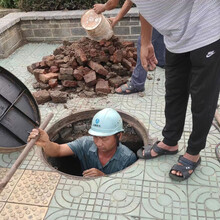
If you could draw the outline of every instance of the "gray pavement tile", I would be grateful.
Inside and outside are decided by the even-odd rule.
[[[215,148],[219,141],[219,131],[212,125],[207,141],[206,148],[201,152],[202,160],[201,164],[196,170],[189,180],[180,183],[173,181],[169,178],[169,171],[173,164],[177,163],[178,156],[183,154],[186,149],[188,139],[192,128],[190,104],[190,99],[187,110],[183,136],[179,143],[179,153],[176,155],[159,157],[152,160],[139,160],[134,164],[124,170],[102,178],[87,179],[80,177],[66,175],[62,175],[52,198],[45,218],[50,220],[59,219],[117,219],[121,220],[152,219],[168,219],[176,220],[181,219],[185,220],[204,219],[220,219],[220,194],[219,190],[220,176],[220,165],[216,158],[215,152]],[[165,103],[164,98],[165,91],[164,86],[165,78],[163,69],[157,68],[155,71],[148,73],[152,76],[152,80],[146,80],[146,89],[142,98],[139,94],[123,95],[111,94],[105,97],[89,98],[80,98],[76,95],[72,95],[72,99],[69,99],[66,105],[60,104],[47,103],[39,106],[42,122],[49,112],[53,112],[54,116],[48,127],[64,117],[74,112],[81,110],[94,109],[106,107],[111,107],[129,113],[139,119],[149,130],[150,136],[161,140],[162,136],[161,132],[165,123],[164,110]],[[33,92],[32,83],[35,82],[34,76],[27,71],[27,66],[42,59],[42,57],[50,54],[60,45],[56,45],[32,43],[27,44],[20,48],[8,58],[0,60],[0,65],[7,69],[14,74]],[[50,171],[55,169],[49,167],[39,153],[39,148],[33,148],[22,164],[20,168],[29,170],[40,171]],[[0,165],[1,169],[7,168],[11,167],[21,151],[7,154],[0,154]],[[0,202],[0,213],[6,203]]]

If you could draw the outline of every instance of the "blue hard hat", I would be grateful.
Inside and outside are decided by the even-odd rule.
[[[110,136],[122,131],[124,131],[123,126],[122,118],[121,117],[117,111],[111,108],[106,108],[96,113],[92,120],[92,124],[90,130],[89,129],[88,133],[94,136]]]

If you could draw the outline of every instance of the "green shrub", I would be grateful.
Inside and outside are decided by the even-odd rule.
[[[92,8],[94,4],[99,3],[105,3],[108,1],[106,0],[16,0],[19,1],[19,8],[24,11],[44,11],[63,10],[76,10],[87,9]],[[121,6],[124,2],[124,0],[120,0],[120,4]],[[5,0],[0,0],[1,1],[7,1]],[[10,1],[14,1],[12,0],[7,0]]]
[[[18,6],[18,1],[20,0],[0,0],[0,6],[4,8],[17,8]]]

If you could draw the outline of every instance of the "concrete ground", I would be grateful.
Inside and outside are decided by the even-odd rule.
[[[207,220],[220,219],[220,165],[215,154],[215,148],[219,141],[219,132],[213,125],[210,131],[205,149],[201,152],[202,160],[201,164],[189,180],[182,182],[175,182],[170,179],[168,174],[171,167],[177,160],[179,155],[185,152],[189,135],[192,128],[190,108],[189,102],[184,132],[180,141],[179,154],[172,156],[164,156],[151,160],[139,160],[134,164],[123,171],[105,177],[89,179],[81,178],[74,178],[56,171],[47,165],[39,154],[39,149],[35,148],[30,152],[9,183],[0,194],[0,219],[4,220],[21,219],[28,219],[39,220],[43,219],[52,220],[57,219],[61,220],[72,219],[112,219],[124,220],[149,219],[186,220]],[[69,100],[66,107],[62,104],[55,104],[49,103],[39,106],[42,122],[49,112],[54,112],[54,117],[50,124],[54,124],[58,120],[74,112],[87,109],[110,107],[129,113],[139,119],[147,128],[151,137],[162,138],[161,132],[165,122],[164,113],[164,69],[157,68],[152,74],[153,80],[146,80],[146,88],[143,98],[137,94],[125,95],[112,94],[106,97],[92,98],[80,98],[74,95],[73,99]],[[27,66],[35,62],[40,61],[43,56],[51,54],[58,45],[39,44],[35,43],[24,45],[6,59],[0,60],[0,65],[14,74],[33,92],[32,84],[36,80],[27,70]],[[12,153],[0,153],[0,180],[12,165],[21,151]]]

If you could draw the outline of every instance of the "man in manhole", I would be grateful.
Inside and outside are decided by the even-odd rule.
[[[123,126],[122,119],[118,112],[110,108],[106,108],[96,113],[92,120],[92,125],[88,132],[91,136],[85,136],[71,142],[64,144],[58,144],[49,140],[49,136],[46,132],[40,129],[33,129],[28,139],[28,141],[33,138],[34,138],[39,134],[39,138],[35,144],[42,147],[44,151],[48,156],[53,157],[61,157],[66,156],[75,155],[79,158],[84,177],[104,176],[104,175],[113,173],[121,170],[129,166],[134,163],[137,159],[135,154],[128,148],[120,143],[120,140],[122,136],[122,132],[124,131]]]

